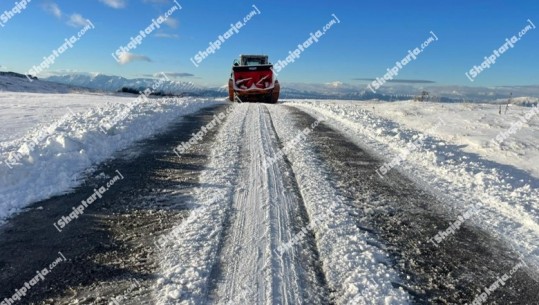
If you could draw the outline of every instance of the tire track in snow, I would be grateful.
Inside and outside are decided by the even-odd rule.
[[[196,204],[189,217],[169,233],[166,244],[161,255],[161,271],[155,288],[157,304],[327,304],[327,293],[315,261],[317,254],[308,247],[296,247],[279,256],[275,251],[276,247],[289,241],[295,236],[301,223],[301,200],[294,182],[292,173],[284,160],[280,160],[266,169],[263,162],[267,157],[273,157],[278,149],[278,142],[265,106],[256,104],[237,105],[217,134],[208,169],[200,175],[200,184],[204,186],[194,194]]]
[[[249,108],[244,126],[245,135],[239,145],[244,148],[241,155],[242,169],[238,181],[232,205],[233,215],[220,256],[219,272],[220,276],[216,288],[214,297],[218,304],[324,304],[326,293],[318,281],[317,270],[304,262],[297,247],[283,254],[276,253],[275,249],[282,244],[289,242],[296,234],[295,223],[302,204],[289,169],[283,160],[270,164],[267,169],[264,165],[264,160],[275,157],[278,150],[278,142],[271,123],[271,118],[264,105],[249,104],[241,106]]]
[[[216,262],[223,235],[223,230],[230,208],[230,200],[234,187],[232,181],[236,180],[238,169],[237,161],[240,155],[240,148],[237,144],[240,140],[247,108],[242,107],[235,107],[221,127],[216,136],[209,163],[198,179],[201,186],[193,195],[195,201],[189,217],[167,234],[159,259],[160,263],[160,269],[155,287],[155,304],[175,304],[188,305],[199,304],[208,304],[208,297],[212,274],[212,269]]]
[[[315,229],[317,246],[320,252],[320,258],[323,263],[323,269],[332,293],[331,298],[337,304],[409,304],[410,297],[400,286],[401,281],[397,272],[392,267],[388,254],[370,232],[362,230],[357,226],[357,210],[352,207],[349,199],[341,195],[334,183],[327,166],[309,137],[285,153],[287,157],[292,163],[292,168],[294,172],[310,218],[320,220]],[[267,105],[273,117],[277,134],[286,141],[292,140],[299,131],[291,111],[288,107]]]

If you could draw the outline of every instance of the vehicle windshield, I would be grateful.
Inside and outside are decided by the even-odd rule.
[[[243,58],[243,65],[248,66],[253,66],[262,65],[266,64],[266,60],[265,58],[257,57],[246,57],[248,58]]]

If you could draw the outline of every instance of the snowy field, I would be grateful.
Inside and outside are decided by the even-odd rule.
[[[77,94],[0,92],[0,118],[2,122],[2,129],[0,135],[0,203],[0,222],[30,203],[64,192],[78,185],[78,179],[95,165],[110,157],[116,152],[127,147],[137,141],[151,136],[182,116],[195,112],[202,108],[220,102],[208,99],[138,99],[136,95],[123,97],[100,94]]]
[[[519,169],[529,172],[539,179],[539,143],[536,139],[539,129],[539,113],[535,107],[525,107],[511,104],[506,113],[506,106],[502,105],[502,115],[499,114],[500,106],[495,104],[457,103],[451,104],[445,103],[419,103],[410,101],[396,102],[337,102],[322,102],[326,104],[338,104],[340,109],[351,115],[356,111],[366,112],[372,116],[382,118],[407,128],[417,130],[459,147],[465,152],[476,154],[493,161],[503,164],[511,165]],[[500,143],[491,142],[500,134],[509,131],[514,124],[518,124],[522,117],[524,121],[522,126],[511,133]],[[431,128],[443,119],[444,125],[439,128]],[[526,115],[531,115],[531,119],[526,119]]]
[[[36,127],[50,124],[65,115],[70,115],[72,110],[73,113],[82,113],[86,112],[92,108],[105,106],[109,103],[119,103],[126,104],[134,101],[136,97],[130,96],[113,96],[104,94],[90,93],[79,94],[75,93],[57,94],[27,93],[0,92],[0,121],[2,121],[2,131],[0,134],[0,142],[15,140],[22,137]]]

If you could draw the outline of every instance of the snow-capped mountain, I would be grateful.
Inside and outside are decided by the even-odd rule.
[[[412,94],[403,94],[383,91],[374,93],[362,86],[345,83],[338,81],[320,84],[292,83],[281,83],[281,97],[285,99],[303,98],[316,99],[338,99],[361,100],[370,100],[375,99],[391,101],[396,100],[405,100],[412,99],[414,95]],[[417,90],[413,93],[417,94]]]
[[[25,75],[12,72],[0,72],[0,92],[18,92],[41,93],[67,93],[88,92],[88,89],[81,88],[76,86],[41,80],[39,79],[28,79]]]
[[[369,89],[365,83],[355,84],[345,83],[337,81],[321,84],[291,83],[282,83],[281,94],[282,98],[310,98],[364,100],[376,99],[386,101],[393,101],[414,99],[417,96],[421,95],[422,91],[428,91],[431,101],[448,102],[488,102],[497,101],[501,103],[506,101],[513,96],[512,101],[523,100],[522,103],[535,102],[539,96],[539,86],[519,86],[485,87],[449,86],[425,86],[402,84],[386,84],[374,92]]]
[[[112,92],[116,92],[124,88],[133,89],[143,91],[147,89],[154,91],[159,91],[165,93],[179,95],[184,94],[206,96],[222,96],[225,91],[215,88],[208,88],[197,85],[191,82],[182,82],[173,80],[159,75],[155,78],[143,78],[129,79],[118,76],[113,76],[95,73],[71,73],[71,74],[51,76],[46,79],[49,81],[78,86],[95,89]]]

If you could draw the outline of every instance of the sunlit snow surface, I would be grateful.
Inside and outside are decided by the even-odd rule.
[[[153,135],[183,116],[195,112],[204,107],[222,102],[212,99],[181,98],[151,99],[141,100],[134,96],[116,96],[101,94],[63,94],[0,92],[0,118],[2,122],[0,137],[0,222],[30,203],[64,192],[78,185],[81,174],[120,150],[126,148],[135,142]],[[114,126],[110,127],[106,122],[115,122]]]

